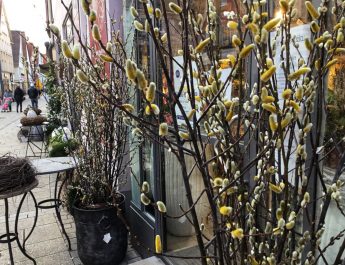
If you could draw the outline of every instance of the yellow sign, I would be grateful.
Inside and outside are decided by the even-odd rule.
[[[37,79],[36,82],[36,88],[40,89],[40,91],[43,87],[43,85],[41,81],[39,80],[41,79]]]

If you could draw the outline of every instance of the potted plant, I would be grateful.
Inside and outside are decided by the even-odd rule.
[[[82,58],[80,46],[76,45],[72,52],[65,41],[61,42],[63,54],[60,59],[59,66],[63,71],[61,78],[61,110],[70,124],[74,148],[67,151],[75,160],[77,165],[73,178],[72,184],[68,187],[67,198],[76,226],[77,244],[79,259],[86,265],[110,265],[119,264],[125,256],[127,248],[127,243],[128,234],[123,215],[125,208],[125,196],[119,192],[119,186],[125,181],[127,166],[129,162],[128,155],[128,130],[124,123],[122,111],[108,102],[108,97],[120,97],[127,98],[128,93],[121,83],[123,76],[116,73],[116,69],[106,69],[103,62],[96,57],[96,48],[91,48]],[[102,83],[98,83],[99,78],[106,76],[110,78],[104,78]],[[91,64],[88,60],[88,56],[94,58]],[[76,75],[70,73],[76,70]]]

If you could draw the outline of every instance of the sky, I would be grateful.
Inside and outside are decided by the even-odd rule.
[[[11,30],[18,30],[25,31],[27,37],[29,37],[29,41],[33,43],[34,45],[39,46],[41,52],[45,53],[46,50],[44,44],[45,41],[48,41],[48,37],[45,30],[46,26],[45,11],[45,0],[3,0],[5,6],[6,12],[8,18],[9,24]]]

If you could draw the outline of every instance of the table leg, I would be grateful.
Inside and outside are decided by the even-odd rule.
[[[27,195],[27,193],[24,193],[19,205],[17,211],[15,222],[15,227],[16,241],[18,246],[20,250],[23,254],[25,256],[29,259],[36,265],[36,263],[35,259],[30,256],[26,253],[25,246],[26,241],[31,235],[36,225],[37,220],[38,210],[36,200],[31,191],[30,192],[30,193],[35,203],[36,214],[33,226],[28,236],[28,237],[25,238],[22,245],[19,240],[18,224],[19,220],[19,215],[24,201]]]
[[[14,265],[13,253],[11,243],[12,240],[13,242],[13,239],[11,239],[11,236],[9,228],[9,213],[8,200],[9,199],[5,198],[5,216],[6,228],[7,240],[9,253],[11,264],[12,265]]]
[[[61,227],[62,232],[67,240],[68,244],[68,248],[70,252],[71,250],[71,244],[69,236],[68,236],[63,223],[60,212],[60,207],[61,203],[57,203],[55,208],[57,217]],[[65,184],[69,177],[69,172],[66,172],[66,175],[63,180],[60,187],[59,186],[59,190],[57,190],[59,173],[57,176],[55,185],[54,196],[54,200],[60,202],[61,202],[61,194],[64,183]]]
[[[35,197],[31,190],[29,193],[31,196],[34,202],[35,210],[35,216],[33,225],[29,233],[25,239],[24,237],[23,245],[22,245],[24,250],[25,250],[25,246],[26,242],[32,234],[36,226],[38,217],[38,211],[37,202]],[[25,198],[27,195],[27,193],[25,193],[22,198],[20,202],[18,210],[19,209],[21,209],[23,203]],[[15,233],[18,234],[18,221],[17,219],[19,215],[17,215],[15,225]]]

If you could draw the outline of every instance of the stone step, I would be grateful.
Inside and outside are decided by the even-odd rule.
[[[151,258],[144,259],[131,264],[132,265],[164,265],[165,263],[163,261],[156,257],[149,257]]]

